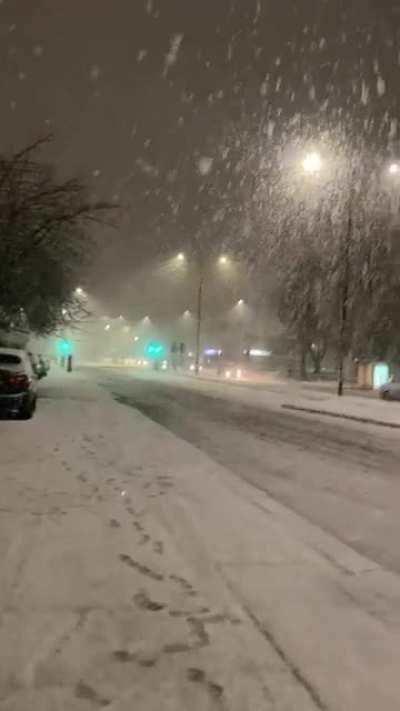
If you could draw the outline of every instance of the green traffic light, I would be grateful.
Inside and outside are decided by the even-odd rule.
[[[145,347],[145,354],[148,359],[155,360],[159,359],[164,357],[165,353],[165,346],[161,343],[156,341],[152,341],[147,343]]]
[[[58,351],[60,355],[65,356],[72,354],[72,343],[70,339],[62,339],[62,340],[58,342]]]

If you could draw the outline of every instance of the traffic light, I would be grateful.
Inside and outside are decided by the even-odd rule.
[[[67,356],[72,354],[73,347],[72,346],[72,341],[69,339],[64,338],[59,341],[57,345],[57,348],[60,356]]]
[[[163,358],[165,354],[165,346],[161,342],[155,341],[151,341],[145,345],[145,353],[146,357],[150,360],[155,360]]]

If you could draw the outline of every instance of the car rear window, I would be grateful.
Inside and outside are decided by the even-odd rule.
[[[17,356],[12,354],[1,354],[0,352],[0,365],[17,365],[21,363],[21,359]]]

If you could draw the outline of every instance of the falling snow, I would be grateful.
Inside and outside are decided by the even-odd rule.
[[[369,100],[369,89],[365,81],[362,82],[361,95],[361,103],[365,106],[368,104]]]
[[[151,164],[143,158],[139,158],[136,160],[136,164],[144,174],[150,177],[157,177],[159,174],[159,169]]]
[[[97,81],[99,79],[100,75],[100,69],[98,65],[93,65],[90,69],[89,75],[91,80],[93,81]]]
[[[208,175],[211,172],[213,164],[213,159],[209,157],[203,156],[198,161],[198,169],[200,174],[204,176]]]
[[[386,83],[384,79],[380,76],[378,76],[377,81],[377,92],[379,96],[383,96],[386,92]]]
[[[177,61],[179,52],[184,35],[182,34],[176,34],[171,37],[169,50],[165,58],[163,76],[167,76],[169,70]]]

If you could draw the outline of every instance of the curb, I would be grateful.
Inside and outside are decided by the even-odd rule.
[[[365,424],[368,424],[395,429],[400,429],[400,423],[387,422],[369,418],[359,417],[354,415],[350,415],[331,412],[324,410],[292,405],[284,403],[280,406],[284,409],[312,414],[317,414],[338,419],[343,419],[357,422]]]

